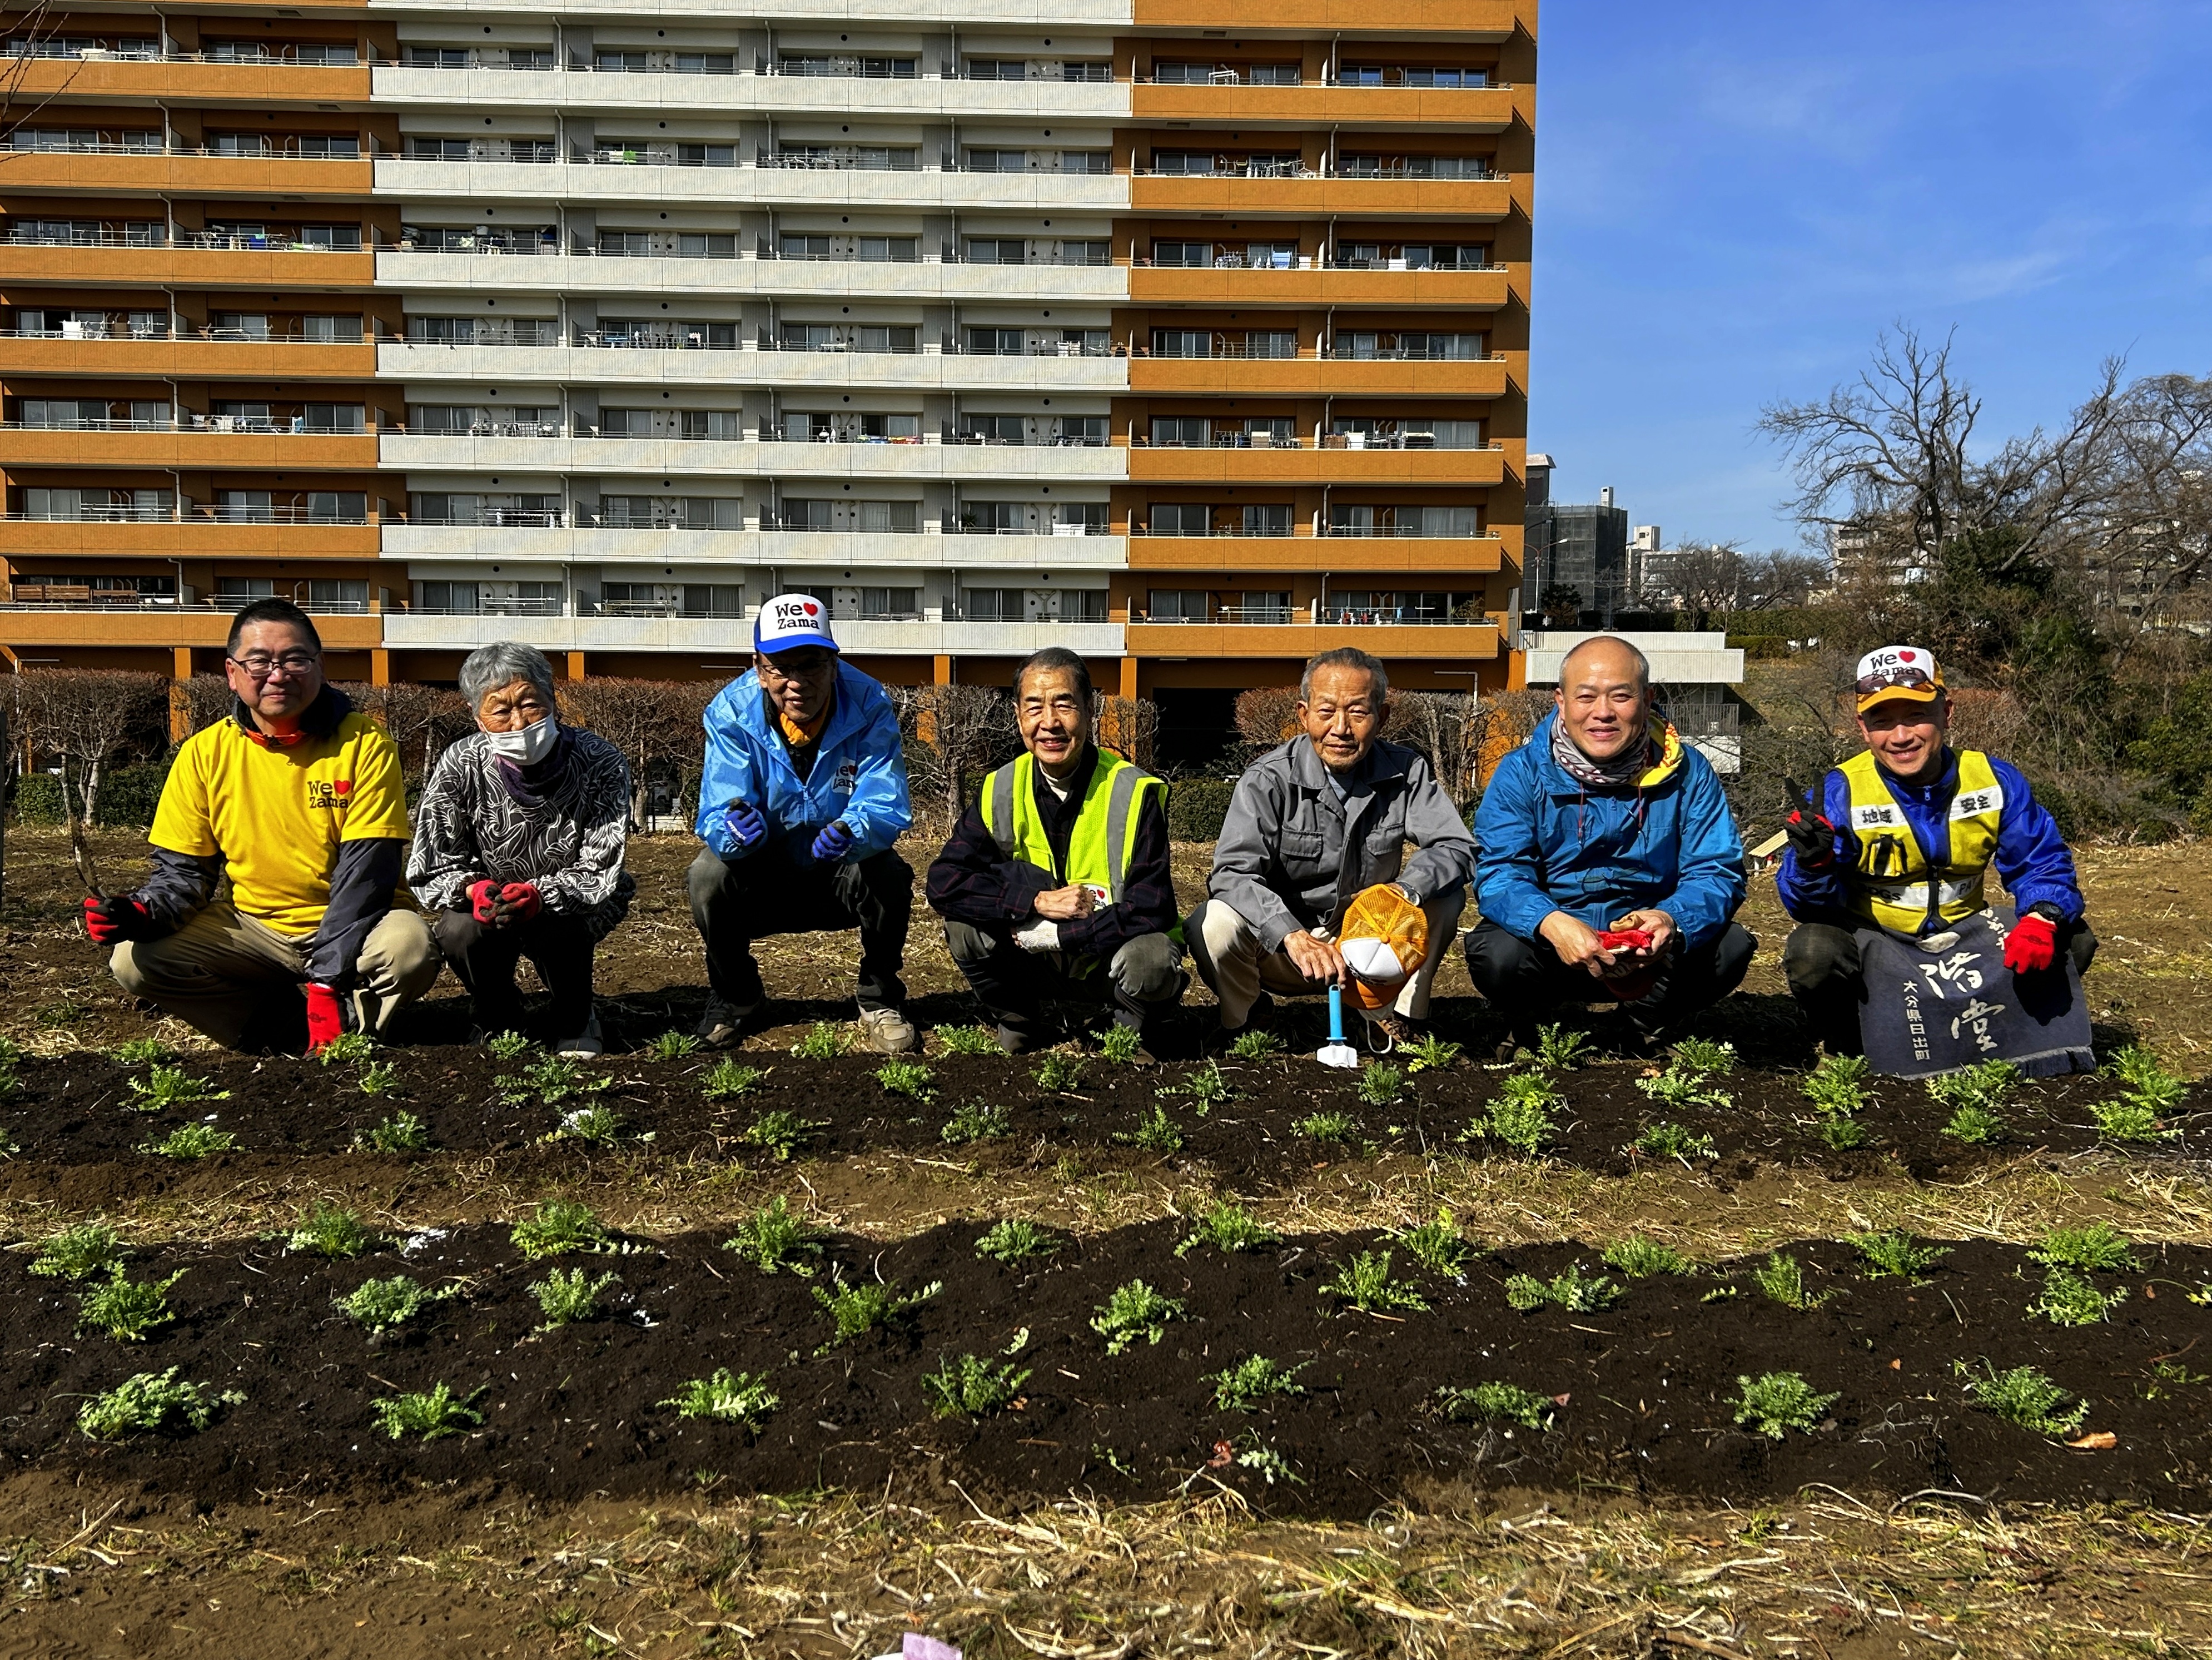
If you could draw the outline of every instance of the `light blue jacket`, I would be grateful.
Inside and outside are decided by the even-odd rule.
[[[703,718],[707,745],[696,833],[726,861],[775,848],[793,863],[807,862],[811,843],[821,830],[841,818],[854,833],[848,860],[861,860],[890,848],[913,822],[897,716],[882,685],[841,660],[837,665],[834,708],[807,781],[801,781],[770,714],[756,672],[749,672],[725,688],[708,707]],[[769,836],[753,849],[739,849],[722,822],[726,807],[741,800],[759,808],[769,821]]]
[[[1743,846],[1717,776],[1703,756],[1685,744],[1676,769],[1660,783],[1638,790],[1588,792],[1551,757],[1553,715],[1499,764],[1482,797],[1474,828],[1479,848],[1474,892],[1480,915],[1522,939],[1534,940],[1542,921],[1557,909],[1601,931],[1632,910],[1655,908],[1673,916],[1686,950],[1708,944],[1723,932],[1746,897]]]

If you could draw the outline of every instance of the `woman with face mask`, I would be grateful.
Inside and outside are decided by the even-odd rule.
[[[447,748],[433,770],[417,809],[407,882],[434,923],[445,958],[472,995],[478,1039],[510,1031],[544,1037],[556,1053],[596,1055],[603,1047],[592,1000],[594,946],[627,915],[635,884],[623,866],[630,805],[630,777],[621,751],[599,734],[560,723],[550,664],[542,652],[526,644],[500,642],[474,651],[461,665],[459,684],[479,728]],[[515,979],[518,962],[526,956],[552,995],[542,1033],[531,1033]]]

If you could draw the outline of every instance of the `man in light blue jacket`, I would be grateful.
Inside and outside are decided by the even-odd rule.
[[[897,719],[883,686],[842,661],[830,632],[827,606],[811,595],[788,593],[768,601],[756,622],[754,668],[722,690],[704,714],[707,746],[696,832],[707,845],[688,870],[690,905],[705,945],[710,992],[698,1035],[710,1049],[733,1045],[757,1020],[767,995],[750,942],[769,935],[859,928],[860,951],[857,990],[862,1041],[884,1054],[904,1054],[916,1047],[916,1031],[903,1012],[902,959],[912,904],[912,870],[892,848],[913,821]]]
[[[1644,1043],[1729,993],[1743,980],[1757,942],[1731,918],[1745,899],[1742,843],[1711,766],[1654,714],[1648,661],[1629,642],[1602,635],[1581,643],[1563,660],[1553,714],[1497,768],[1477,811],[1475,894],[1482,918],[1466,942],[1469,972],[1477,988],[1510,1022],[1511,1036],[1500,1055],[1534,1044],[1538,1024],[1559,1018],[1560,1004],[1612,1000],[1621,1004],[1634,1045]]]

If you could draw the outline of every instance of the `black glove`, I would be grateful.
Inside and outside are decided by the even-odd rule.
[[[1811,793],[1802,789],[1794,781],[1785,781],[1790,805],[1785,819],[1785,830],[1801,869],[1824,870],[1834,861],[1836,828],[1823,814],[1819,803]]]

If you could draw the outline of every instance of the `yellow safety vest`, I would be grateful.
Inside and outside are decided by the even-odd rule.
[[[1117,903],[1122,899],[1126,871],[1133,850],[1141,803],[1146,792],[1164,789],[1161,780],[1118,757],[1100,750],[1071,831],[1065,869],[1057,868],[1050,842],[1036,806],[1034,757],[1026,753],[992,773],[984,782],[980,801],[984,824],[1004,854],[1053,873],[1062,885],[1085,885],[1100,903]],[[1086,962],[1078,966],[1079,973],[1096,965]]]
[[[1932,867],[1871,751],[1854,757],[1839,768],[1849,787],[1850,830],[1858,842],[1857,865],[1844,884],[1846,906],[1852,914],[1883,927],[1914,937],[1941,924],[1954,923],[1986,908],[1984,879],[1997,843],[2005,794],[1985,753],[1971,750],[1957,751],[1958,786],[1948,812],[1948,844],[1942,862]]]

